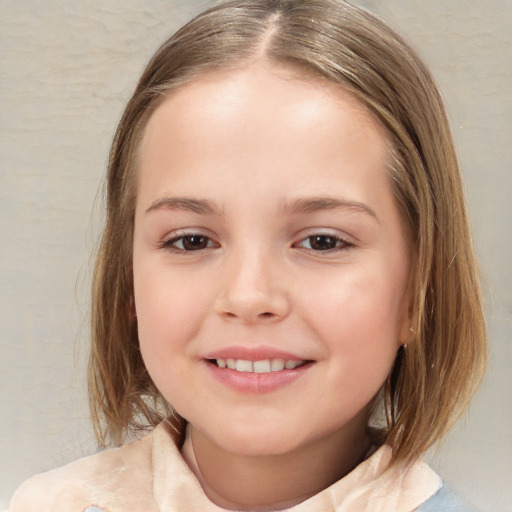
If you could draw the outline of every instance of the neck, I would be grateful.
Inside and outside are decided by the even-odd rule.
[[[226,509],[260,511],[277,510],[293,506],[316,494],[344,476],[362,461],[370,446],[370,439],[365,433],[365,428],[352,432],[337,432],[286,454],[257,456],[232,453],[221,448],[189,424],[182,453],[185,460],[198,479],[205,493],[212,502]]]

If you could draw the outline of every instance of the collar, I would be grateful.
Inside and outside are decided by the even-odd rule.
[[[309,512],[313,511],[336,512],[411,512],[439,490],[442,485],[441,479],[426,463],[419,461],[407,466],[401,465],[388,469],[388,465],[391,458],[391,447],[384,445],[346,476],[316,495],[287,510],[291,512]],[[199,509],[203,512],[220,512],[225,510],[211,502],[204,493],[198,481],[183,459],[175,443],[169,426],[164,422],[154,429],[153,436],[152,456],[153,476],[153,493],[161,512],[182,512]]]

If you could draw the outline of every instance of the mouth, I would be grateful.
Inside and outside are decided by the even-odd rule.
[[[254,361],[242,359],[237,359],[231,358],[223,359],[217,358],[219,359],[209,359],[208,362],[219,368],[233,370],[238,372],[247,373],[263,374],[268,373],[281,372],[287,370],[293,370],[303,366],[311,362],[306,360],[287,360],[279,358],[271,359],[265,359]]]
[[[239,393],[265,393],[275,391],[307,377],[317,361],[310,359],[305,359],[296,353],[284,351],[273,346],[257,345],[248,346],[238,345],[231,345],[214,351],[204,355],[203,360],[211,376],[218,382]]]
[[[272,392],[289,385],[305,376],[313,366],[316,361],[282,358],[259,359],[255,360],[238,358],[217,358],[205,358],[206,365],[213,377],[219,382],[236,392],[243,393],[256,394]]]

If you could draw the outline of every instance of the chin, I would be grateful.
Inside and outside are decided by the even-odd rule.
[[[261,456],[280,455],[292,451],[300,445],[300,436],[295,435],[284,425],[280,425],[273,422],[257,422],[253,421],[249,422],[233,421],[228,423],[224,422],[220,424],[210,423],[204,428],[199,424],[192,423],[208,439],[220,448],[226,451],[240,455],[247,456]]]
[[[244,436],[237,438],[229,438],[229,442],[221,441],[223,449],[242,456],[278,456],[292,451],[297,448],[296,443],[290,443],[289,440],[281,439],[277,437],[270,439],[269,436],[260,436],[254,435],[250,437]]]

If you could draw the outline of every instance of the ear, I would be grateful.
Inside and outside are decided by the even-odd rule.
[[[416,327],[418,319],[417,313],[413,304],[413,302],[409,297],[404,303],[404,310],[401,322],[398,339],[398,345],[401,346],[406,345],[413,342],[416,338]]]
[[[137,314],[135,302],[133,292],[130,296],[129,305],[129,312],[130,320],[134,321],[137,318]]]
[[[400,332],[399,340],[398,345],[403,346],[413,342],[416,338],[416,333],[412,326],[410,325],[415,325],[411,323],[409,323],[410,327],[407,327],[403,326]]]

